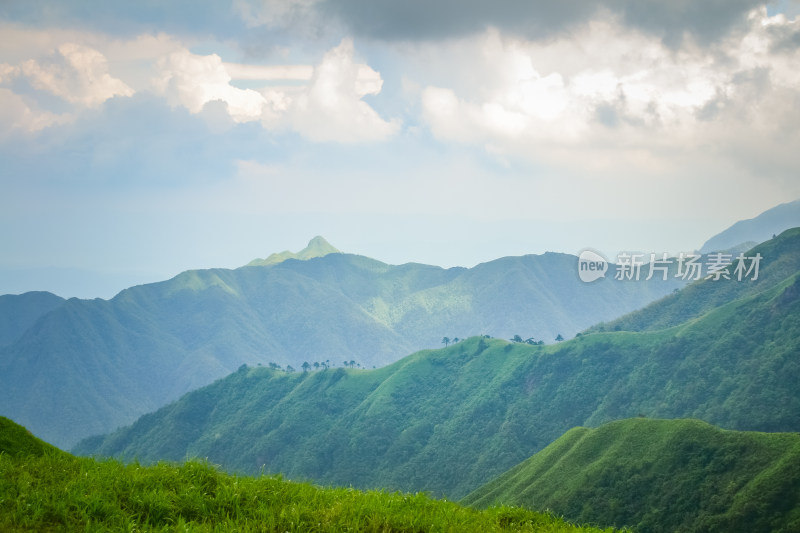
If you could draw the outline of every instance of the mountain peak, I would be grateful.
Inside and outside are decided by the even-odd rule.
[[[342,253],[338,249],[331,245],[326,239],[321,236],[314,236],[303,250],[295,253],[287,250],[280,253],[274,253],[270,255],[265,259],[256,259],[250,262],[247,266],[264,266],[273,265],[289,259],[307,260],[335,253]]]

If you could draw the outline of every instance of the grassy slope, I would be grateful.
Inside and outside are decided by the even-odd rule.
[[[47,454],[53,455],[66,454],[55,447],[41,440],[34,436],[25,428],[15,423],[6,417],[0,416],[0,453],[15,459],[19,459],[31,456],[41,456]]]
[[[461,503],[481,507],[502,503],[537,509],[550,509],[571,519],[619,526],[628,525],[639,531],[797,531],[800,527],[800,434],[725,431],[696,420],[664,420],[631,419],[609,423],[596,429],[574,428],[543,450],[467,496]]]
[[[542,448],[573,427],[638,416],[700,419],[731,429],[770,431],[800,431],[800,363],[800,277],[799,273],[763,293],[729,303],[679,327],[657,332],[611,332],[586,335],[557,345],[535,346],[474,338],[442,350],[420,352],[377,371],[328,370],[316,373],[288,375],[262,368],[244,369],[172,404],[107,437],[83,442],[75,451],[153,460],[205,456],[229,469],[256,473],[260,468],[329,483],[408,490],[427,490],[459,498]]]
[[[160,464],[148,467],[135,464],[126,465],[114,460],[98,461],[70,456],[35,438],[20,426],[0,416],[0,530],[6,532],[29,531],[317,531],[405,531],[465,531],[596,532],[600,529],[571,525],[554,516],[508,507],[497,507],[481,512],[451,502],[434,500],[425,495],[315,487],[309,484],[289,482],[277,477],[239,477],[221,473],[206,463],[191,462],[183,465]]]

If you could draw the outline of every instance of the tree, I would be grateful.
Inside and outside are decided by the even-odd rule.
[[[523,342],[523,340],[520,335],[516,334],[512,339],[510,339],[512,342],[519,343]]]
[[[314,364],[313,362],[313,365],[316,371],[317,370],[318,370],[320,366],[320,363],[319,362],[315,362]]]
[[[532,337],[527,339],[526,338],[525,343],[526,343],[530,345],[535,345],[536,343],[535,339]]]
[[[459,342],[461,340],[457,337],[455,337],[452,341],[454,344]]]
[[[563,336],[560,333],[556,336],[555,341],[560,342],[564,340]]]
[[[311,367],[311,366],[308,362],[304,362],[301,367],[303,370],[303,372],[307,372]]]
[[[349,364],[350,366],[350,368],[354,368],[356,364],[357,363],[353,360],[350,360]],[[360,365],[359,366],[360,368]]]
[[[291,373],[295,372],[295,370],[291,365],[287,365],[286,370],[286,372]]]
[[[442,343],[446,344],[446,347],[450,345],[448,344],[451,342],[449,337],[443,337],[442,342]]]

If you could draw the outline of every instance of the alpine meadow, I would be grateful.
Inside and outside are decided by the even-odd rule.
[[[0,533],[80,532],[657,533],[800,533],[800,0],[547,2],[543,0],[250,0],[109,2],[100,0],[1,0],[0,5]]]

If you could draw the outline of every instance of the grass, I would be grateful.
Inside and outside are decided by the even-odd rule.
[[[423,493],[409,494],[381,491],[362,492],[351,488],[321,488],[310,484],[287,481],[278,476],[247,477],[225,474],[207,462],[165,463],[143,466],[137,462],[126,464],[113,459],[101,460],[75,457],[40,440],[9,419],[0,416],[0,532],[91,531],[122,531],[281,532],[292,531],[313,532],[344,531],[399,532],[447,531],[598,532],[596,528],[575,526],[556,516],[505,506],[479,511],[442,500],[436,500]]]
[[[479,511],[463,507],[452,502],[435,500],[424,494],[408,494],[377,491],[364,492],[347,488],[319,488],[310,484],[287,481],[278,476],[241,477],[221,473],[208,463],[188,462],[180,465],[163,463],[145,467],[135,463],[125,465],[118,461],[81,458],[47,450],[43,454],[17,458],[0,452],[0,530],[6,532],[29,531],[282,531],[324,532],[343,531],[407,532],[440,531],[487,531],[594,532],[600,529],[572,525],[555,516],[505,506]]]
[[[800,435],[793,433],[771,433],[726,431],[697,420],[655,420],[639,418],[612,422],[595,429],[574,428],[543,450],[463,499],[462,503],[479,507],[500,504],[519,505],[532,509],[550,509],[572,520],[596,522],[616,526],[629,525],[641,531],[798,531],[800,524]]]

